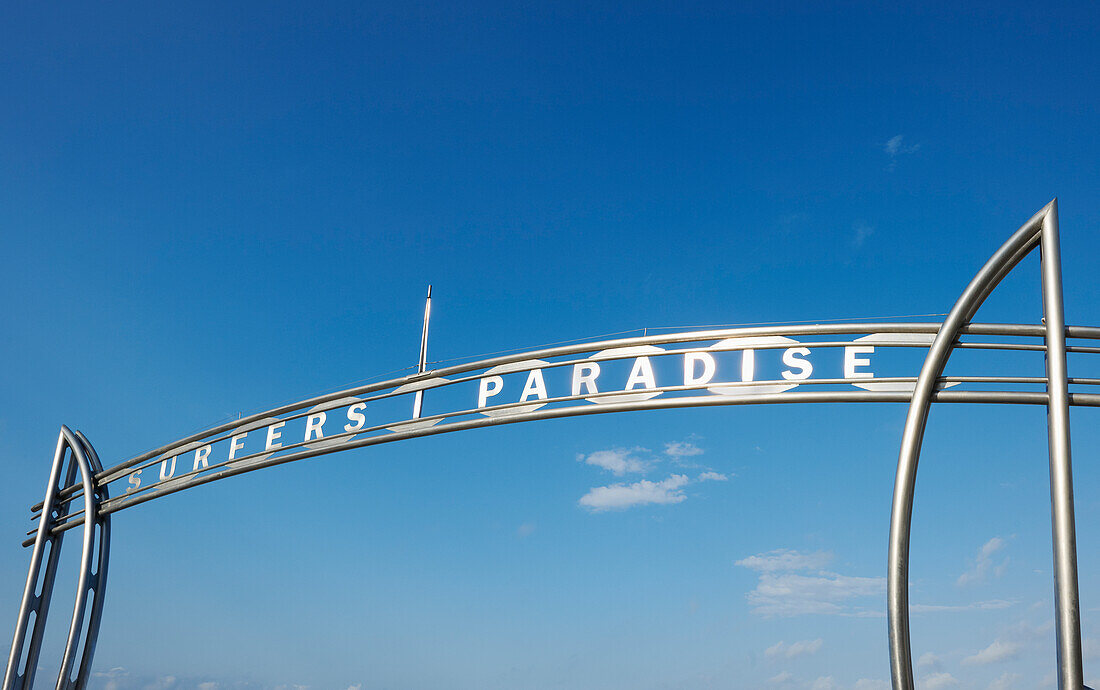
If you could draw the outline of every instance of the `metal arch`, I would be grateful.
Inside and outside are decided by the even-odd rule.
[[[892,506],[888,560],[887,595],[892,686],[896,690],[914,690],[909,624],[908,583],[909,546],[916,473],[929,407],[935,395],[935,388],[964,328],[999,282],[1036,246],[1042,246],[1042,284],[1045,326],[1047,377],[1048,434],[1050,461],[1057,620],[1058,675],[1061,690],[1084,688],[1080,631],[1068,416],[1069,395],[1066,368],[1066,328],[1064,322],[1057,217],[1057,200],[1053,200],[1022,226],[985,264],[966,288],[943,323],[924,361],[909,407],[899,455]]]
[[[641,410],[727,405],[835,402],[893,402],[910,404],[898,465],[891,519],[888,588],[891,671],[895,690],[913,690],[908,620],[908,552],[916,467],[931,402],[1047,405],[1058,618],[1059,683],[1062,690],[1083,688],[1068,421],[1068,405],[1100,406],[1100,394],[1069,393],[1069,384],[1100,385],[1100,379],[1069,379],[1066,370],[1066,352],[1100,354],[1100,347],[1065,344],[1067,337],[1100,340],[1100,328],[1064,326],[1056,201],[1052,201],[1015,233],[971,281],[944,323],[859,323],[753,327],[685,332],[560,346],[426,371],[425,351],[430,299],[426,304],[418,372],[412,376],[362,386],[282,406],[194,434],[104,470],[87,438],[62,427],[45,500],[34,508],[38,522],[31,565],[2,690],[26,690],[32,685],[64,531],[85,524],[79,585],[57,690],[86,687],[102,615],[109,551],[110,513],[211,481],[288,462],[371,445],[474,428],[573,416]],[[814,379],[796,383],[818,389],[811,392],[738,392],[738,386],[788,383],[751,379],[720,384],[727,392],[710,391],[713,395],[637,399],[616,390],[539,399],[534,411],[530,402],[495,404],[420,417],[425,390],[475,381],[491,375],[634,357],[640,350],[675,355],[712,350],[722,344],[699,346],[704,340],[760,340],[726,349],[779,349],[794,341],[782,336],[848,334],[872,333],[881,347],[929,347],[919,377],[879,378],[888,388],[835,391],[836,386],[861,383],[853,379]],[[303,441],[234,458],[232,449],[226,462],[205,463],[211,445],[239,434],[349,405],[349,401],[373,401],[415,393],[412,417],[311,440],[308,424]],[[970,319],[1001,280],[1036,246],[1041,246],[1045,325],[971,324]],[[948,359],[955,348],[1044,351],[1047,377],[942,376]],[[161,481],[109,499],[107,484],[171,459],[173,468],[166,478],[162,464]],[[944,386],[962,383],[1046,384],[1046,392],[1023,390],[939,390]],[[958,342],[961,335],[1044,337],[1043,345],[1014,342]],[[684,385],[646,388],[655,395],[701,391],[708,384],[688,385],[686,373]],[[175,475],[175,460],[194,449],[194,470]],[[22,676],[18,667],[32,614],[35,618]],[[852,342],[805,342],[813,348],[848,347]],[[70,503],[83,494],[85,510],[68,513]],[[66,480],[59,482],[67,448],[69,455]],[[76,658],[85,622],[84,647],[78,665]],[[684,348],[653,347],[675,343],[697,343]],[[42,558],[46,547],[51,551],[42,574]],[[201,470],[198,448],[207,444]],[[583,359],[538,361],[577,355]],[[890,384],[906,384],[909,388],[889,389]],[[41,574],[41,593],[33,594]],[[79,468],[82,481],[74,483]]]
[[[71,499],[62,496],[62,488],[70,486],[80,472],[86,515],[94,516],[85,525],[82,543],[81,569],[75,603],[65,650],[56,685],[57,690],[79,689],[86,687],[102,614],[109,553],[110,521],[108,516],[100,515],[99,505],[107,496],[106,486],[95,484],[95,473],[102,469],[99,459],[87,438],[62,426],[59,436],[20,610],[3,682],[3,690],[30,690],[33,685],[64,533],[54,533],[52,529],[58,517],[64,513]],[[88,599],[91,592],[95,594],[80,660],[76,662]],[[33,613],[34,621],[25,661],[20,669],[20,661],[27,638],[29,620]],[[64,484],[58,483],[68,450],[68,466]],[[42,554],[48,544],[50,551],[44,572],[42,572]],[[41,579],[41,592],[36,595],[35,589]]]
[[[326,435],[323,448],[310,441],[288,443],[275,451],[262,450],[179,473],[167,480],[130,488],[100,505],[100,514],[109,514],[205,483],[280,464],[366,446],[489,426],[572,416],[655,409],[723,405],[842,402],[882,402],[909,403],[916,377],[874,379],[884,383],[907,383],[910,390],[823,390],[831,386],[860,383],[850,379],[807,379],[798,384],[818,391],[743,395],[712,394],[693,397],[665,397],[664,393],[680,394],[705,388],[709,384],[657,387],[652,391],[663,396],[652,400],[616,401],[617,390],[550,398],[542,401],[552,406],[529,412],[530,404],[521,401],[482,408],[462,409],[411,419],[389,421],[351,431]],[[638,345],[683,343],[763,336],[833,335],[840,333],[874,333],[884,337],[874,341],[877,345],[926,349],[940,329],[939,323],[858,323],[746,328],[688,332],[565,346],[489,359],[398,379],[370,384],[283,406],[188,436],[97,473],[96,480],[100,485],[124,479],[129,471],[141,472],[205,444],[223,443],[236,434],[290,421],[320,410],[335,410],[348,405],[348,401],[372,402],[407,393],[479,381],[491,369],[507,365],[512,372],[592,361],[592,357],[548,362],[535,361],[542,357],[561,357],[600,350],[600,361],[634,357]],[[1047,394],[1029,391],[937,390],[934,400],[954,403],[1047,404]],[[1046,333],[1044,326],[1020,324],[969,324],[959,330],[971,336],[1040,337]],[[957,383],[1046,383],[1047,378],[995,377],[939,377],[936,386]],[[967,342],[958,342],[953,347],[1001,350],[1045,351],[1044,344]],[[64,532],[83,523],[83,510],[60,516],[50,533]],[[1100,328],[1073,326],[1065,329],[1069,337],[1100,340]],[[1071,405],[1098,406],[1100,397],[1095,394],[1074,392],[1068,397]],[[857,341],[804,342],[811,348],[837,348],[851,345]],[[667,355],[712,351],[710,347],[696,346],[664,350]],[[1100,347],[1073,345],[1067,351],[1100,354]],[[59,495],[68,498],[82,494],[80,484],[63,489]],[[1100,385],[1100,379],[1071,379],[1071,384]],[[758,349],[782,349],[790,343],[753,345]],[[790,383],[785,381],[751,381],[749,385]],[[911,337],[916,334],[927,334],[927,339]],[[742,384],[723,383],[731,389]]]
[[[75,680],[67,683],[64,688],[84,688],[91,674],[91,667],[103,613],[109,560],[111,524],[110,515],[103,512],[100,507],[109,497],[106,482],[94,485],[95,523],[93,530],[98,526],[98,545],[93,573],[90,569],[92,563],[87,558],[82,561],[82,573],[89,578],[85,596],[90,592],[94,595],[88,617],[83,649]],[[81,432],[77,431],[76,436],[83,446],[93,477],[103,469],[98,455],[91,444]],[[77,637],[80,631],[75,607],[74,615],[66,648],[66,659],[70,648],[75,655]],[[77,606],[82,606],[82,602],[78,599]],[[59,689],[62,682],[59,675]]]

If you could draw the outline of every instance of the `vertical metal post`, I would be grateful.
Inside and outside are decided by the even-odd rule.
[[[1043,305],[1046,333],[1046,363],[1048,402],[1048,433],[1057,643],[1058,687],[1064,690],[1078,690],[1084,686],[1079,611],[1078,583],[1068,404],[1068,388],[1065,331],[1057,210],[1056,200],[1043,220],[1041,243],[1041,262]]]
[[[418,367],[418,373],[424,373],[426,366],[426,350],[430,315],[431,303],[431,295],[432,287],[430,284],[428,287],[423,319],[422,334]],[[423,390],[415,391],[412,419],[419,419],[421,415],[423,396]]]

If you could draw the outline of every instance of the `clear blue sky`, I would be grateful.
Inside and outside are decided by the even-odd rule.
[[[1098,324],[1100,11],[1094,3],[882,7],[879,3],[390,4],[9,3],[0,9],[0,279],[5,325],[0,335],[0,631],[6,651],[27,564],[28,507],[41,498],[59,425],[83,429],[108,465],[211,424],[416,364],[424,286],[436,286],[429,359],[445,359],[647,327],[945,313],[975,271],[1010,233],[1054,196],[1060,197],[1068,322]],[[213,484],[119,514],[94,688],[466,689],[470,688],[884,688],[888,675],[882,579],[902,406],[788,406],[633,413],[503,427],[350,451]],[[1045,415],[1041,409],[935,408],[920,472],[913,543],[913,642],[923,688],[1035,688],[1051,682],[1054,654]],[[1086,678],[1100,684],[1100,433],[1095,410],[1073,412]],[[578,502],[594,487],[664,480],[683,471],[667,445],[729,480],[690,484],[681,502],[593,513]],[[991,297],[979,320],[1038,322],[1037,260],[1029,260]],[[51,683],[74,582],[76,540],[69,540],[39,683]],[[580,460],[600,451],[625,463],[622,475]],[[1026,359],[993,373],[1041,373],[1041,360]],[[1072,361],[1071,376],[1100,375],[1100,365]]]

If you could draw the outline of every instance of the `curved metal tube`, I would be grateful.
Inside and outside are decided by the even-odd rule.
[[[72,619],[56,686],[60,690],[86,687],[102,615],[110,537],[109,518],[100,513],[100,504],[107,495],[106,487],[95,485],[95,474],[101,467],[98,457],[85,436],[62,425],[59,436],[25,590],[3,684],[4,690],[28,690],[32,687],[40,653],[46,618],[54,584],[62,539],[51,527],[68,507],[68,499],[62,498],[59,480],[67,449],[69,460],[64,486],[71,485],[79,472],[84,493],[85,514],[93,517],[84,527],[81,567]],[[76,660],[89,592],[95,592],[79,665]],[[19,664],[27,634],[27,627],[32,612],[35,620],[22,673]],[[41,572],[42,554],[48,542],[51,548],[45,571]],[[38,595],[33,594],[41,574],[42,592]],[[99,538],[96,553],[97,529]],[[78,672],[72,677],[74,666]]]
[[[95,486],[94,502],[97,512],[93,527],[98,526],[99,536],[96,562],[89,586],[89,590],[94,596],[88,620],[83,650],[74,686],[78,688],[85,688],[91,675],[91,665],[94,655],[104,607],[110,548],[110,516],[103,513],[100,507],[109,497],[106,482]],[[98,456],[92,445],[82,433],[77,430],[76,435],[84,448],[93,476],[102,471],[102,465]]]
[[[63,537],[62,533],[52,534],[51,529],[57,509],[63,512],[68,500],[59,499],[61,475],[67,444],[63,429],[58,438],[43,506],[43,510],[34,542],[29,569],[3,682],[3,690],[26,690],[32,687],[37,665]],[[26,659],[21,670],[20,661],[28,632],[27,628],[33,613],[34,621]],[[75,477],[75,465],[70,463],[64,485],[71,484]],[[44,574],[42,572],[42,556],[48,543],[51,549]],[[41,574],[42,589],[40,594],[34,595]]]
[[[85,523],[82,544],[81,568],[78,580],[77,591],[71,623],[56,686],[57,690],[68,690],[76,685],[70,677],[79,642],[78,638],[83,624],[88,593],[92,587],[91,578],[91,567],[95,538],[95,518]],[[64,425],[61,430],[70,448],[73,460],[79,469],[83,486],[85,503],[85,515],[96,516],[97,510],[94,477],[83,443]]]
[[[1030,219],[992,256],[964,290],[941,327],[924,361],[909,407],[900,450],[892,505],[887,576],[887,597],[892,686],[896,690],[914,690],[909,626],[908,579],[909,545],[916,474],[921,445],[937,380],[941,376],[959,335],[994,288],[1040,241],[1046,219],[1056,213],[1056,201],[1052,201]],[[1046,335],[1050,338],[1054,327],[1061,344],[1061,383],[1065,392],[1065,328],[1059,317],[1057,324],[1046,323]],[[1075,684],[1061,687],[1082,687],[1079,678]],[[1056,384],[1049,380],[1052,372],[1048,372],[1048,388]],[[1048,392],[1048,406],[1054,394]]]

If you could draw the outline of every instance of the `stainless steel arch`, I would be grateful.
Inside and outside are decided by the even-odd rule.
[[[57,690],[85,687],[91,672],[91,665],[102,616],[109,556],[110,518],[100,512],[99,505],[108,497],[106,485],[95,483],[95,473],[102,471],[99,458],[85,436],[62,426],[59,436],[42,513],[40,517],[29,570],[3,683],[4,690],[31,690],[35,676],[64,533],[51,530],[72,500],[62,496],[62,490],[72,483],[79,470],[86,514],[93,516],[85,526],[82,542],[81,568],[70,627],[56,685]],[[66,456],[68,450],[68,466],[65,485],[59,482]],[[32,616],[33,622],[25,660],[21,661]],[[47,546],[49,550],[45,571],[42,573],[42,556]],[[93,595],[92,610],[88,611],[89,594]],[[81,652],[80,633],[86,629]],[[42,591],[35,594],[40,582]]]
[[[910,690],[914,688],[909,630],[908,579],[909,547],[916,474],[922,440],[935,387],[963,329],[1001,280],[1036,246],[1041,246],[1043,307],[1045,320],[1048,419],[1057,622],[1058,688],[1084,688],[1080,627],[1068,412],[1070,401],[1066,368],[1066,330],[1064,322],[1056,200],[1052,201],[1019,229],[985,264],[961,295],[938,332],[921,369],[907,415],[898,462],[892,508],[888,562],[888,609],[892,683],[895,690]]]
[[[165,496],[231,476],[353,448],[489,426],[564,417],[628,411],[723,405],[853,402],[908,403],[910,408],[898,466],[891,526],[889,588],[891,669],[895,688],[912,688],[907,599],[908,543],[917,459],[930,402],[1048,405],[1050,417],[1051,463],[1059,605],[1071,613],[1059,617],[1060,668],[1076,654],[1078,679],[1080,663],[1067,405],[1100,406],[1099,379],[1067,377],[1065,353],[1100,354],[1100,328],[1063,325],[1055,202],[1050,203],[1010,238],[973,280],[943,324],[885,322],[763,326],[690,331],[574,344],[516,353],[424,372],[427,307],[417,374],[359,386],[267,410],[196,433],[104,469],[87,439],[63,426],[45,500],[31,508],[38,525],[23,546],[35,546],[3,690],[29,688],[34,669],[18,671],[31,616],[35,617],[27,657],[37,659],[62,535],[92,518],[85,528],[81,578],[58,688],[85,686],[103,608],[111,514]],[[756,351],[802,349],[842,351],[868,347],[927,350],[919,375],[865,379],[845,371],[843,378],[783,378],[759,380],[744,368]],[[970,324],[982,301],[1027,252],[1042,243],[1045,324]],[[580,388],[576,371],[618,361],[683,357],[683,383],[614,389]],[[1039,352],[1047,356],[1046,377],[980,376],[943,376],[948,355],[954,350]],[[538,373],[571,368],[575,377],[569,395],[522,396],[515,402],[490,403],[506,377]],[[688,358],[715,357],[722,353],[741,353],[741,379],[721,382],[687,375]],[[476,387],[477,407],[452,406],[428,415],[422,405],[434,397]],[[88,593],[93,595],[80,664],[74,666]],[[327,415],[342,411],[350,422],[337,432],[324,433]],[[305,426],[301,441],[272,442],[290,429],[287,425]],[[353,424],[354,414],[393,403],[393,418],[382,411]],[[245,450],[245,439],[266,430],[266,444]],[[45,548],[51,549],[41,578],[42,594],[34,595]],[[1063,674],[1061,688],[1080,688],[1072,672]],[[66,449],[71,457],[66,480],[60,481]],[[99,533],[98,565],[93,569],[94,538]],[[70,503],[83,495],[83,509],[70,511]],[[112,498],[107,493],[110,484],[121,486]]]

